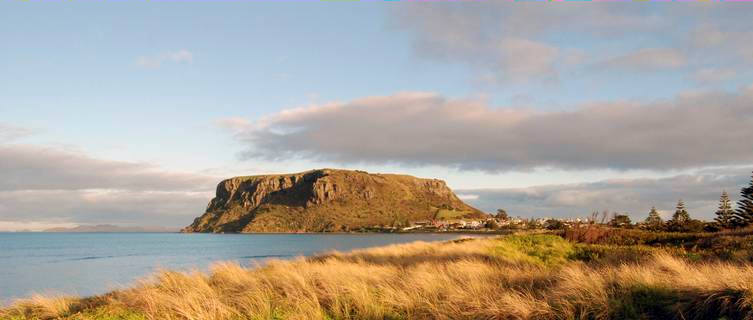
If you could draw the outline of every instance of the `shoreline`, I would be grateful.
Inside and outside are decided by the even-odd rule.
[[[182,234],[216,234],[239,235],[267,234],[292,235],[298,234],[305,235],[325,235],[329,234],[338,235],[352,235],[375,234],[479,234],[502,235],[511,234],[519,231],[517,230],[510,231],[424,231],[420,232],[412,231],[378,232],[379,231],[353,232],[247,232],[249,233],[241,232],[228,233],[222,232],[218,233],[208,232],[178,232]]]
[[[743,318],[753,316],[753,302],[743,298],[753,293],[753,272],[749,247],[753,239],[750,233],[683,234],[607,228],[583,228],[579,234],[560,235],[523,233],[494,237],[396,244],[339,252],[329,252],[288,260],[274,259],[253,267],[244,267],[232,262],[217,262],[206,272],[161,271],[144,280],[101,295],[82,297],[36,297],[15,302],[10,308],[0,309],[1,319],[63,319],[67,320],[185,318],[189,315],[195,319],[282,319],[443,318],[489,318],[552,319],[585,317],[598,319],[683,317],[688,318]],[[737,248],[738,258],[731,260],[710,247],[718,237],[725,249]],[[577,240],[595,231],[609,236],[593,240]],[[656,245],[647,246],[645,240]]]
[[[482,238],[491,235],[431,234],[411,234],[389,235],[375,233],[331,234],[299,234],[213,235],[188,236],[162,233],[68,233],[64,234],[26,233],[2,233],[0,237],[3,248],[9,249],[0,269],[0,281],[3,285],[0,296],[5,302],[37,292],[84,294],[100,294],[106,292],[111,284],[126,284],[151,274],[160,268],[187,270],[192,269],[207,270],[212,263],[222,261],[234,261],[249,266],[275,256],[283,256],[287,259],[306,257],[335,250],[343,251],[417,241],[444,241],[466,237]],[[64,272],[66,277],[59,277],[59,272]]]
[[[0,231],[0,234],[82,234],[204,234],[227,235],[252,235],[256,234],[269,235],[293,235],[297,234],[306,235],[324,235],[328,234],[339,235],[347,235],[351,234],[355,235],[372,234],[478,234],[501,235],[512,234],[523,230],[500,230],[490,231],[470,230],[466,231],[456,230],[454,231],[405,231],[383,232],[374,231],[358,232],[247,232],[236,232],[232,233],[228,232],[221,232],[217,233],[211,232],[129,232],[56,232],[34,231]],[[543,229],[539,231],[545,231]]]

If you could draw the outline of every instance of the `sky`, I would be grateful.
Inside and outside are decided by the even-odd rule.
[[[502,207],[515,217],[586,217],[595,209],[629,213],[634,220],[644,218],[653,205],[669,218],[678,199],[684,199],[692,217],[711,219],[720,193],[727,189],[734,201],[753,170],[753,30],[752,7],[742,3],[666,3],[346,2],[3,1],[0,5],[0,177],[0,231],[103,223],[125,225],[182,227],[202,213],[221,179],[239,175],[292,172],[328,167],[399,173],[443,179],[467,202],[490,213]]]

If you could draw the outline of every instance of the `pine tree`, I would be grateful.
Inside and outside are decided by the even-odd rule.
[[[647,218],[645,220],[645,224],[650,227],[652,228],[656,228],[662,225],[663,221],[655,207],[652,207]]]
[[[679,225],[683,225],[687,223],[690,219],[690,217],[686,209],[683,201],[679,199],[676,209],[677,209],[672,218],[672,222],[675,224]]]
[[[739,226],[747,226],[753,223],[753,177],[752,177],[750,185],[741,189],[741,199],[737,203],[737,210],[735,216],[735,224]]]
[[[722,195],[721,195],[718,209],[715,213],[717,217],[714,219],[720,227],[725,228],[730,228],[734,227],[735,217],[735,213],[732,207],[731,201],[726,191],[723,191]]]
[[[632,222],[627,214],[615,214],[613,218],[610,220],[609,225],[613,227],[631,227],[632,223]]]
[[[498,219],[503,220],[508,220],[509,218],[508,213],[503,209],[497,209],[497,213],[495,217]]]

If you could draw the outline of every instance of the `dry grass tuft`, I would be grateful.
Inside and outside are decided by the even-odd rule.
[[[66,316],[71,310],[75,299],[71,297],[59,296],[44,296],[36,294],[29,298],[17,301],[8,313],[14,313],[25,316],[33,316],[40,319],[56,319]]]
[[[659,251],[643,259],[603,264],[578,261],[578,246],[552,235],[530,235],[445,243],[414,243],[343,253],[335,252],[311,258],[299,258],[287,261],[274,260],[252,269],[226,262],[215,264],[209,273],[164,271],[130,289],[111,293],[99,304],[83,308],[81,300],[36,298],[20,302],[0,316],[5,319],[127,319],[102,317],[104,307],[127,311],[128,319],[497,319],[603,319],[626,318],[701,319],[711,318],[753,319],[753,268],[750,264],[719,262],[695,263]]]

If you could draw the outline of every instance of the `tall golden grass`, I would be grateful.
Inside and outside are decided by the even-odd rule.
[[[201,320],[224,319],[594,319],[627,318],[700,319],[727,317],[731,319],[753,319],[753,268],[750,264],[712,263],[695,263],[658,251],[639,262],[608,264],[589,264],[571,259],[575,246],[556,236],[533,235],[440,243],[415,243],[324,255],[287,261],[274,260],[253,268],[244,268],[235,263],[224,262],[213,265],[209,273],[163,271],[129,289],[113,292],[104,296],[80,300],[35,298],[17,303],[0,314],[2,319],[182,319]]]

